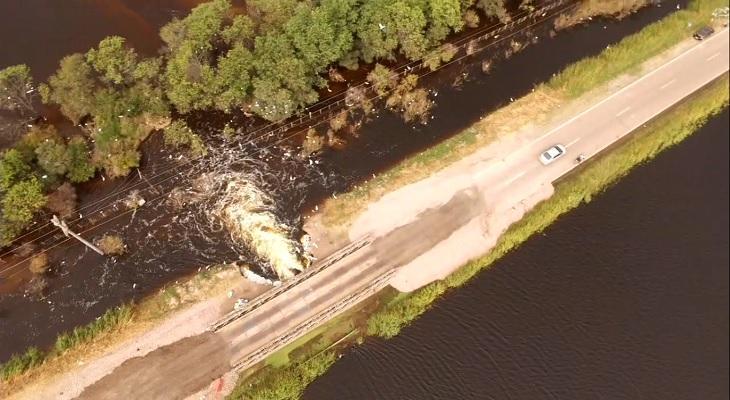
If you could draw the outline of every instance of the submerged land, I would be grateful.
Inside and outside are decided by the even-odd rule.
[[[341,346],[367,334],[389,337],[427,308],[434,299],[451,287],[457,287],[496,258],[626,173],[631,167],[690,134],[701,122],[727,105],[728,31],[717,24],[718,33],[699,45],[688,38],[688,22],[710,23],[712,10],[724,3],[693,2],[694,8],[678,12],[597,56],[565,70],[529,95],[492,114],[463,133],[400,164],[350,192],[326,201],[322,209],[309,217],[305,229],[318,246],[309,250],[317,261],[306,271],[270,290],[244,281],[234,291],[254,300],[236,312],[227,314],[234,301],[227,292],[235,273],[224,269],[197,283],[206,289],[174,304],[150,302],[110,312],[108,319],[71,339],[94,350],[79,351],[69,344],[45,361],[43,354],[25,354],[3,367],[5,393],[19,399],[43,395],[61,398],[176,398],[216,396],[233,391],[232,398],[295,398],[309,382],[333,363]],[[540,166],[535,155],[553,143],[565,143],[570,154],[547,167]],[[178,308],[183,301],[193,304],[160,321],[163,314]],[[169,382],[183,374],[187,384],[170,387]],[[576,164],[573,154],[586,154],[586,164]],[[84,367],[68,371],[68,366],[83,359]],[[145,318],[149,321],[144,329],[133,326]],[[380,291],[388,285],[405,294],[393,295],[392,289]],[[240,372],[240,386],[232,388]]]

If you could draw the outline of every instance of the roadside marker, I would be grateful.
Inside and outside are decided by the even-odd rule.
[[[661,86],[660,87],[662,90],[666,88],[672,84],[677,80],[675,79],[673,79],[669,81]]]
[[[616,117],[618,117],[629,111],[632,108],[630,107],[626,107],[617,114],[616,113]]]
[[[528,171],[524,171],[520,173],[511,178],[502,185],[508,185],[512,183],[524,175]]]
[[[719,56],[720,54],[720,52],[716,53],[706,59],[706,61],[709,61]]]

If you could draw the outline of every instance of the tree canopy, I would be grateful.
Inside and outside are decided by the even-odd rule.
[[[17,111],[25,114],[34,112],[33,99],[34,90],[32,77],[29,69],[26,65],[22,64],[5,68],[0,71],[0,109],[12,111]]]

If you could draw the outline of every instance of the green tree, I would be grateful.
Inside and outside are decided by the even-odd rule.
[[[71,182],[77,183],[84,182],[92,178],[95,173],[95,169],[90,161],[90,152],[87,144],[84,138],[80,136],[75,136],[69,140],[67,146],[68,160],[69,158],[67,177]]]
[[[310,73],[304,61],[297,56],[291,43],[285,35],[279,34],[271,34],[257,38],[254,57],[256,76],[253,80],[254,92],[253,90],[254,100],[251,108],[261,116],[269,120],[278,120],[290,116],[300,108],[315,101],[319,97],[314,88],[324,80],[315,74]]]
[[[398,83],[398,77],[392,70],[378,63],[374,68],[367,76],[368,81],[370,82],[378,95],[384,95],[388,89],[395,87]]]
[[[87,52],[86,57],[88,63],[100,74],[102,81],[119,85],[132,83],[137,66],[137,55],[133,49],[127,47],[124,38],[117,36],[112,36],[104,39],[100,42],[97,49],[92,48]]]
[[[463,27],[464,23],[462,19],[461,0],[429,0],[424,2],[422,7],[426,10],[427,20],[428,20],[427,37],[432,45],[438,45],[452,32],[459,32]]]
[[[207,150],[200,137],[193,132],[183,120],[176,120],[167,127],[164,131],[164,140],[166,145],[171,146],[175,148],[186,147],[188,148],[191,156],[196,157],[204,156],[207,154]]]
[[[63,114],[77,125],[84,116],[91,114],[94,110],[96,84],[93,75],[93,71],[82,54],[77,53],[65,57],[61,60],[59,70],[49,78],[48,85],[41,85],[41,94],[45,103],[51,102],[59,105]]]
[[[371,0],[362,6],[360,19],[356,28],[358,37],[360,41],[360,51],[363,59],[367,62],[371,62],[376,59],[394,59],[397,48],[409,59],[417,59],[423,55],[426,50],[428,42],[424,33],[427,23],[426,18],[421,8],[405,0]]]
[[[21,152],[16,149],[9,149],[3,153],[0,159],[0,191],[7,191],[15,184],[20,181],[26,179],[31,175],[32,169],[28,162]]]
[[[353,45],[353,35],[349,28],[339,23],[334,19],[338,17],[336,8],[331,10],[322,6],[313,9],[305,5],[301,5],[294,16],[286,23],[284,29],[294,47],[309,69],[315,72],[319,72],[332,63],[340,59],[345,53],[349,52]]]
[[[226,16],[230,10],[231,5],[229,0],[214,0],[197,5],[182,21],[184,28],[184,41],[191,44],[197,57],[207,55],[214,49],[214,42],[219,36]]]
[[[227,45],[232,47],[237,44],[241,44],[246,45],[250,43],[254,37],[255,31],[255,23],[247,15],[236,15],[233,19],[230,25],[224,29],[221,34],[223,40]]]
[[[36,152],[38,165],[45,171],[52,174],[61,176],[65,174],[70,163],[70,158],[66,148],[65,144],[60,141],[50,140],[46,140],[37,147],[35,151]]]
[[[30,69],[25,65],[15,65],[0,70],[0,109],[19,112],[23,114],[27,114],[34,113],[33,96],[34,93],[33,80],[30,74]]]
[[[184,42],[185,40],[185,22],[182,20],[175,17],[160,29],[160,37],[165,44],[164,50],[169,54],[175,53]]]
[[[230,4],[228,0],[215,0],[195,7],[188,16],[181,20],[171,22],[171,26],[162,27],[161,35],[170,50],[168,61],[165,72],[165,83],[167,96],[180,112],[187,112],[194,109],[201,109],[212,107],[216,99],[215,84],[216,72],[214,62],[215,43],[219,41],[225,18],[230,9]]]
[[[501,22],[505,22],[509,20],[509,15],[505,6],[505,0],[477,0],[477,7],[483,10],[484,13],[489,17],[494,17],[498,18]]]
[[[215,90],[217,93],[215,100],[215,105],[218,109],[225,110],[242,106],[248,98],[250,94],[251,84],[250,77],[252,66],[252,53],[240,43],[237,43],[226,55],[219,60],[217,72],[215,79]]]
[[[297,7],[300,2],[299,0],[246,0],[247,10],[247,14],[251,16],[256,22],[261,33],[269,33],[277,30],[283,26],[294,14]]]
[[[166,82],[166,95],[179,111],[184,113],[196,109],[205,109],[213,106],[215,99],[215,94],[212,90],[215,86],[216,71],[210,64],[202,63],[195,54],[192,44],[187,43],[182,45],[174,57],[168,61],[165,74]]]
[[[17,183],[8,189],[2,200],[2,210],[4,220],[9,223],[24,227],[31,222],[35,212],[42,208],[45,204],[46,198],[43,192],[43,185],[34,177]]]
[[[141,156],[137,148],[151,130],[136,117],[126,115],[128,105],[125,102],[124,94],[109,90],[102,90],[97,93],[98,102],[97,111],[94,120],[93,136],[95,145],[92,157],[94,164],[104,169],[111,178],[127,175],[129,170],[138,166]]]

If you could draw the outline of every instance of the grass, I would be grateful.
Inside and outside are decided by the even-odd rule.
[[[591,91],[600,89],[603,85],[622,75],[640,72],[640,68],[643,63],[687,39],[698,26],[709,23],[712,11],[717,7],[727,6],[729,0],[691,0],[686,10],[678,11],[646,27],[639,32],[629,36],[594,57],[587,58],[569,66],[528,95],[493,113],[471,127],[428,149],[400,163],[388,171],[355,187],[352,191],[327,200],[320,208],[323,225],[332,231],[343,231],[368,204],[377,200],[390,191],[425,178],[502,137],[512,135],[525,125],[541,123],[567,103]]]
[[[48,350],[41,350],[36,347],[28,348],[25,353],[13,356],[6,362],[0,365],[0,378],[6,381],[27,371],[32,368],[42,364],[46,360],[57,357],[70,349],[89,342],[103,334],[109,334],[119,329],[132,320],[133,312],[133,305],[123,305],[107,310],[103,315],[87,325],[75,328],[70,332],[66,332],[58,336],[54,346]]]
[[[299,399],[305,388],[315,379],[326,371],[337,360],[337,351],[329,350],[320,353],[304,361],[291,363],[283,367],[270,369],[264,374],[258,375],[246,380],[245,384],[239,384],[229,396],[228,399],[265,400],[292,400]]]
[[[459,287],[511,250],[517,247],[532,235],[546,228],[561,215],[582,204],[586,203],[629,172],[632,168],[653,158],[662,151],[680,142],[697,130],[710,118],[728,106],[730,80],[727,74],[677,106],[648,124],[607,154],[585,165],[583,169],[569,176],[557,184],[553,196],[539,204],[522,219],[509,228],[490,252],[486,255],[470,262],[442,281],[435,282],[407,296],[386,304],[368,320],[367,334],[388,338],[398,334],[401,329],[427,310],[434,301],[451,288]]]
[[[75,328],[70,332],[63,333],[57,339],[52,352],[61,353],[92,340],[102,334],[106,334],[118,329],[131,321],[133,314],[133,305],[123,305],[106,311],[103,315],[87,325]]]
[[[700,26],[710,24],[712,16],[712,10],[729,5],[727,0],[695,0],[690,2],[688,8],[674,13],[646,27],[639,32],[623,39],[616,45],[606,49],[596,56],[587,58],[571,65],[554,77],[547,83],[548,87],[565,93],[568,98],[576,98],[599,86],[608,82],[626,73],[634,72],[648,59],[658,55],[690,36]]]
[[[253,368],[248,375],[240,377],[237,385],[227,399],[232,400],[289,400],[298,399],[309,384],[325,372],[337,359],[341,349],[347,344],[363,339],[365,320],[378,305],[372,301],[366,301],[300,338],[268,357],[259,369]]]

